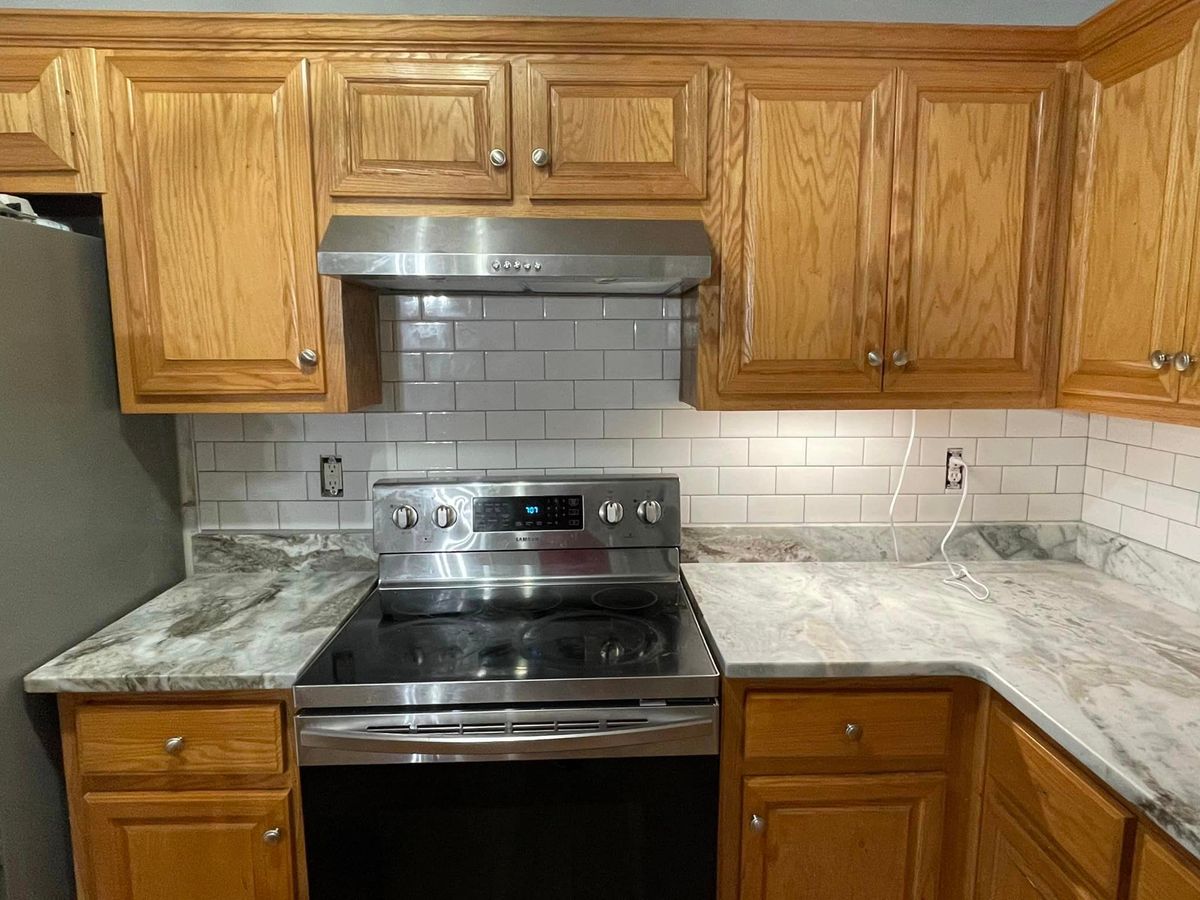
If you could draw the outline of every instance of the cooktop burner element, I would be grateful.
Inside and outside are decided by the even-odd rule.
[[[679,513],[677,480],[669,475],[618,478],[380,482],[374,486],[375,544],[379,552],[380,584],[310,666],[294,691],[301,708],[651,701],[713,699],[717,692],[718,675],[678,573]]]

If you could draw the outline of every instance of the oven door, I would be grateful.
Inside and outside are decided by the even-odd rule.
[[[302,764],[301,785],[311,900],[369,897],[410,897],[428,900],[703,900],[715,896],[718,775],[715,704],[706,706],[512,710],[444,713],[299,716],[297,728]],[[504,732],[495,731],[498,716],[505,719]]]

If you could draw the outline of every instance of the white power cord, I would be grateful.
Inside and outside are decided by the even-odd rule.
[[[962,469],[962,491],[954,517],[940,544],[940,553],[951,575],[943,580],[944,584],[966,590],[975,600],[984,601],[990,597],[990,589],[973,575],[965,564],[951,561],[947,551],[947,545],[958,526],[969,490],[969,466],[962,459],[951,459],[948,465]],[[910,432],[897,484],[889,506],[889,523],[896,562],[901,564],[894,514],[909,463],[915,438],[916,422],[916,410],[911,411]]]

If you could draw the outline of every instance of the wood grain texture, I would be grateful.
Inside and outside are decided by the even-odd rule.
[[[326,56],[325,57],[314,63],[314,126],[318,180],[321,192],[346,197],[497,199],[511,196],[511,165],[495,166],[487,158],[492,149],[501,149],[511,156],[509,84],[509,62],[493,57],[428,58]]]
[[[625,52],[635,48],[655,52],[706,50],[741,54],[858,55],[890,58],[919,57],[1066,60],[1077,50],[1074,28],[922,25],[874,23],[680,19],[458,16],[454,17],[416,16],[136,13],[0,10],[0,44],[42,44],[69,46],[214,48],[248,50],[267,49],[385,51],[399,48],[442,52],[467,45],[499,51],[557,52],[581,48]]]
[[[189,774],[282,773],[284,769],[281,716],[277,704],[196,707],[167,704],[156,706],[107,705],[82,707],[77,713],[76,734],[80,771],[85,774],[151,774],[160,773]],[[184,739],[182,749],[175,753],[166,752],[165,741],[175,735]]]
[[[774,394],[802,407],[810,395],[879,394],[880,371],[867,365],[867,351],[882,349],[894,115],[894,70],[870,63],[763,63],[728,69],[728,100],[724,272],[722,288],[719,390],[723,396],[743,393]]]
[[[103,189],[99,104],[97,100],[95,51],[88,49],[65,49],[0,47],[0,191],[16,193],[58,192],[96,192]]]
[[[112,230],[109,243],[114,323],[123,403],[128,412],[140,409],[139,400],[182,396],[210,400],[254,394],[321,395],[326,385],[321,312],[316,273],[306,63],[291,57],[181,54],[167,55],[121,55],[106,60],[113,135],[110,180],[115,189],[105,210]],[[318,352],[318,365],[302,367],[297,356],[306,347]]]
[[[1046,852],[1041,838],[1030,833],[997,798],[989,798],[983,812],[979,867],[979,879],[974,896],[975,900],[1103,900],[1107,895],[1096,890]]]
[[[1200,127],[1200,79],[1195,75],[1200,52],[1200,40],[1193,40],[1183,51],[1130,74],[1124,61],[1114,69],[1111,58],[1123,52],[1119,46],[1084,64],[1064,325],[1060,386],[1061,402],[1073,407],[1080,398],[1141,401],[1151,404],[1172,404],[1178,395],[1179,377],[1170,366],[1157,371],[1148,364],[1151,352],[1160,349],[1170,354],[1182,349],[1190,264],[1191,236],[1195,221],[1197,166],[1196,140]]]
[[[95,875],[96,896],[105,900],[213,900],[292,900],[295,896],[295,880],[292,862],[293,832],[288,791],[247,791],[90,793],[83,798],[89,854]],[[272,844],[263,840],[263,833],[272,828],[281,829],[281,841]]]
[[[1151,834],[1143,831],[1138,838],[1131,900],[1200,900],[1200,867],[1195,862],[1187,863],[1168,845]]]
[[[945,776],[938,774],[756,777],[745,780],[743,808],[747,821],[743,843],[741,898],[745,900],[859,900],[863,898],[934,898],[937,889],[944,821]],[[752,814],[766,820],[761,834],[748,828]]]
[[[891,270],[884,380],[884,392],[1000,393],[1037,403],[1054,363],[1046,358],[1053,302],[1051,292],[1058,190],[1059,142],[1065,73],[1056,66],[994,64],[910,64],[901,69],[896,177],[894,185]],[[910,361],[903,367],[889,364],[894,351],[906,352]]]
[[[787,693],[753,692],[746,698],[744,754],[745,759],[791,757],[842,758],[931,757],[942,760],[950,750],[949,734],[951,706],[950,693],[825,692]],[[860,727],[860,735],[852,740],[844,731],[851,722]]]
[[[1127,840],[1132,830],[1133,818],[1126,810],[1074,769],[1073,765],[1037,735],[997,707],[992,710],[989,726],[987,774],[988,789],[1029,823],[1034,832],[1050,842],[1061,857],[1074,865],[1093,885],[1100,896],[1116,897],[1120,888]]]
[[[528,122],[528,143],[520,147],[517,164],[529,168],[530,196],[539,199],[593,198],[702,199],[706,193],[707,101],[708,75],[705,63],[690,58],[604,57],[560,59],[534,56],[525,65],[524,96],[517,101]],[[549,165],[532,167],[531,154],[536,147],[549,151]]]

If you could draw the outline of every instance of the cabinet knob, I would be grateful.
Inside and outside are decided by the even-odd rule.
[[[308,366],[316,365],[319,357],[316,351],[308,348],[301,350],[299,355],[299,359],[302,364]]]
[[[848,723],[845,728],[845,736],[851,741],[859,741],[862,736],[863,730],[861,725],[857,723]]]
[[[875,350],[870,350],[867,355],[867,361],[870,366],[877,368],[881,366],[883,361],[881,354]]]
[[[1194,361],[1192,356],[1188,352],[1180,351],[1174,355],[1173,360],[1174,369],[1182,373],[1188,371]]]
[[[1152,368],[1156,370],[1161,370],[1171,363],[1174,357],[1161,350],[1155,350],[1150,353],[1148,361]]]
[[[749,825],[751,830],[756,833],[763,833],[766,829],[766,819],[757,814],[752,814],[749,821]]]
[[[164,742],[164,751],[169,754],[176,755],[182,751],[186,739],[182,736],[173,736],[168,738]]]
[[[537,148],[531,153],[531,158],[534,165],[539,168],[543,168],[548,165],[550,158],[549,152],[543,148]]]
[[[493,166],[499,168],[504,167],[507,163],[507,154],[502,148],[493,148],[489,154],[489,160]]]
[[[273,827],[263,832],[263,842],[272,845],[280,843],[282,836],[282,830],[278,827]]]
[[[910,363],[910,357],[908,351],[903,349],[896,349],[892,355],[892,361],[895,366],[903,368]]]

